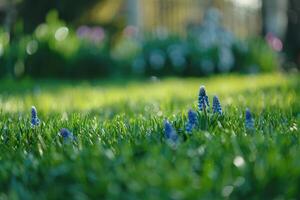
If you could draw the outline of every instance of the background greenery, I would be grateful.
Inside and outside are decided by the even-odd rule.
[[[279,66],[279,59],[276,52],[271,49],[263,39],[257,38],[242,40],[237,39],[234,35],[212,20],[208,21],[214,29],[203,27],[200,31],[192,32],[186,37],[172,34],[164,35],[150,35],[142,37],[136,28],[129,26],[122,31],[117,37],[113,39],[109,30],[99,26],[81,26],[76,30],[59,19],[58,12],[54,10],[48,13],[44,22],[37,26],[31,34],[25,34],[21,25],[14,38],[10,38],[7,32],[0,28],[0,44],[1,48],[0,57],[0,77],[6,76],[17,78],[27,77],[42,78],[48,77],[65,78],[86,78],[126,76],[168,76],[172,75],[183,76],[203,76],[217,73],[240,72],[247,73],[268,72],[277,70]]]

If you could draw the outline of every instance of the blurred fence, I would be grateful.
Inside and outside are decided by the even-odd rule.
[[[261,11],[260,4],[258,4],[259,0],[243,0],[242,2],[248,2],[250,6],[245,5],[241,6],[237,0],[210,0],[212,1],[204,0],[128,0],[129,4],[129,18],[132,24],[137,25],[143,32],[152,32],[161,29],[176,33],[185,34],[189,27],[200,25],[206,10],[212,7],[217,8],[220,12],[223,25],[228,29],[234,32],[239,37],[243,38],[260,34],[262,21],[261,18]],[[252,1],[256,4],[251,6]]]

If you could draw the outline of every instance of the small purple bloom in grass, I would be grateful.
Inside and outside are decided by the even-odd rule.
[[[60,130],[60,135],[65,139],[72,139],[73,141],[74,137],[73,133],[68,130],[69,129],[63,128]]]
[[[172,125],[171,125],[169,121],[165,120],[164,123],[165,136],[167,139],[168,140],[174,143],[176,143],[178,140],[178,136],[175,130]]]
[[[31,125],[32,127],[37,126],[40,124],[40,120],[39,120],[37,115],[37,111],[35,107],[36,106],[32,106],[31,111]]]
[[[222,115],[222,108],[219,100],[217,96],[214,96],[213,99],[213,103],[212,110],[213,108],[213,113],[216,113]]]
[[[206,94],[205,86],[201,86],[199,92],[198,103],[198,107],[200,111],[204,111],[210,106],[209,103],[208,96]]]
[[[189,133],[191,133],[194,127],[196,126],[197,122],[197,113],[192,110],[189,110],[188,113],[188,121],[186,127],[186,131]]]
[[[249,109],[247,107],[245,115],[245,126],[247,130],[254,130],[254,121],[252,117],[252,115]]]

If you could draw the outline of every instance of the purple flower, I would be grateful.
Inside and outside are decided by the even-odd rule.
[[[206,111],[206,109],[210,106],[209,103],[208,96],[206,94],[205,86],[201,86],[199,92],[198,103],[198,107],[200,111]]]
[[[105,33],[103,28],[101,27],[95,27],[91,29],[90,38],[95,42],[99,42],[103,40],[105,36]]]
[[[38,118],[37,114],[37,110],[34,105],[33,107],[32,105],[31,112],[31,127],[34,127],[39,125],[40,124],[40,120]]]
[[[76,33],[79,38],[84,39],[97,43],[102,41],[105,37],[105,32],[103,28],[101,27],[93,27],[91,28],[87,26],[81,26],[77,29]]]
[[[169,121],[165,120],[164,123],[165,136],[167,140],[173,142],[171,143],[176,143],[178,140],[178,136],[175,130],[172,125],[171,125]]]
[[[217,96],[214,96],[213,99],[213,103],[212,110],[213,108],[213,113],[216,113],[222,115],[222,109],[221,105]]]
[[[60,131],[60,135],[62,136],[64,140],[71,139],[71,140],[75,139],[75,138],[72,132],[71,132],[67,129],[66,128],[62,128]]]
[[[252,130],[256,129],[254,127],[254,121],[252,117],[252,115],[249,109],[247,107],[245,115],[245,128],[248,130]]]
[[[188,113],[188,121],[186,127],[186,131],[189,133],[191,133],[193,129],[197,124],[197,113],[192,110],[189,110]]]
[[[88,36],[90,32],[90,28],[86,26],[81,26],[77,29],[76,33],[79,38],[84,38]]]

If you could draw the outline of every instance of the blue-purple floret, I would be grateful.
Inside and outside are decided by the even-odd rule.
[[[188,121],[186,127],[186,131],[189,133],[191,133],[193,129],[194,129],[197,124],[197,113],[192,110],[189,110],[188,113]]]
[[[254,130],[254,121],[252,117],[252,115],[249,109],[247,107],[245,115],[245,126],[247,130]]]
[[[206,91],[204,86],[201,86],[199,92],[198,103],[198,107],[200,111],[204,111],[208,108],[209,108],[210,105],[209,104],[208,96],[206,95]]]
[[[168,140],[175,143],[178,141],[178,136],[175,130],[169,121],[165,120],[164,123],[165,136],[167,140]]]
[[[40,120],[38,118],[37,114],[37,110],[34,105],[33,107],[32,105],[31,112],[31,125],[32,127],[37,126],[40,124]]]
[[[67,140],[65,139],[72,139],[73,141],[74,137],[73,133],[68,130],[69,129],[63,128],[60,130],[60,134],[63,138],[63,139]]]
[[[217,96],[214,96],[213,99],[213,106],[212,107],[213,113],[222,115],[223,111],[222,113],[222,108],[219,100]]]

